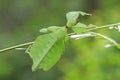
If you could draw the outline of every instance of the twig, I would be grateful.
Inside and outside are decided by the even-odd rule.
[[[104,38],[105,39],[117,46],[118,44],[116,41],[106,36],[99,33],[93,32],[89,32],[92,34],[97,35]]]
[[[102,26],[89,29],[88,29],[85,31],[83,32],[86,32],[98,29],[106,28],[112,26],[120,25],[120,23],[115,23],[117,24],[113,24]]]
[[[30,45],[34,43],[35,42],[30,42],[22,44],[21,44],[14,46],[10,47],[0,50],[0,53],[6,51],[14,49],[28,45]]]

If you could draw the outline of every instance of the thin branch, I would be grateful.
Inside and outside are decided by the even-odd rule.
[[[117,46],[118,44],[116,41],[106,36],[99,33],[93,32],[89,32],[92,34],[97,35],[104,38],[105,39]]]
[[[34,43],[35,42],[30,42],[22,44],[21,44],[14,46],[10,47],[0,50],[0,53],[6,51],[14,49],[28,45],[30,45]],[[115,23],[117,24],[112,24],[99,27],[95,27],[95,28],[88,29],[85,31],[83,32],[88,32],[93,30],[105,28],[107,27],[120,25],[120,23]],[[110,38],[101,34],[93,32],[91,32],[91,33],[102,37],[106,39],[116,45],[118,45],[118,43]],[[80,39],[81,35],[79,35],[79,37]],[[84,36],[86,36],[85,34]],[[82,34],[82,36],[83,36],[83,35]]]
[[[0,53],[6,51],[14,49],[25,46],[33,44],[35,42],[29,42],[27,43],[21,44],[14,46],[10,47],[0,50]]]
[[[115,23],[117,24],[113,24],[102,26],[89,29],[86,30],[85,32],[86,32],[98,29],[106,28],[111,26],[115,26],[120,25],[120,23]]]

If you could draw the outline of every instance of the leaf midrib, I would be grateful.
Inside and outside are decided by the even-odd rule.
[[[43,52],[45,53],[42,57],[37,64],[37,67],[35,68],[38,68],[40,63],[41,63],[47,54],[57,41],[57,38],[52,44],[46,51],[47,52]]]

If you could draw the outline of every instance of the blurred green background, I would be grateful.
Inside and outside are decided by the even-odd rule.
[[[120,0],[0,0],[0,49],[18,44],[28,42],[34,40],[39,34],[40,36],[39,29],[53,25],[57,25],[60,26],[65,25],[66,21],[65,16],[66,12],[80,10],[93,14],[93,16],[89,17],[81,17],[80,21],[88,25],[89,24],[94,24],[99,26],[114,23],[120,22]],[[66,49],[60,61],[50,70],[46,72],[39,70],[35,72],[32,72],[31,69],[32,61],[28,54],[27,54],[23,51],[19,51],[13,50],[2,53],[0,53],[0,80],[120,80],[120,50],[119,50],[115,47],[105,48],[104,46],[109,43],[108,41],[98,38],[84,38],[86,39],[75,40],[71,40],[71,44],[70,45],[66,45]],[[120,37],[119,33],[115,30],[103,29],[99,30],[96,31],[103,34],[104,34],[112,38],[118,42],[120,43]]]

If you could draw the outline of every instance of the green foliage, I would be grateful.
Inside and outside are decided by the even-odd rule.
[[[83,30],[84,32],[87,27],[85,24],[78,22],[80,23],[77,23],[74,27],[73,25],[72,30],[75,32],[73,33],[79,34],[83,32]]]
[[[25,54],[24,51],[28,45],[19,47],[19,49],[21,48],[25,48],[22,50],[15,49],[8,51],[7,51],[0,53],[0,80],[120,80],[120,54],[119,47],[117,50],[114,45],[100,37],[88,37],[90,38],[74,39],[68,39],[72,42],[67,41],[69,45],[65,45],[66,47],[64,53],[59,61],[59,62],[48,71],[45,72],[41,70],[39,70],[35,72],[31,72],[32,59],[27,56],[30,54]],[[81,10],[86,11],[92,14],[92,16],[86,16],[84,17],[80,16],[79,21],[85,23],[89,28],[91,27],[95,28],[96,27],[114,23],[120,22],[120,0],[0,0],[0,12],[1,10],[0,17],[0,49],[4,48],[18,44],[31,41],[35,39],[38,35],[42,35],[45,33],[38,33],[39,29],[44,28],[46,28],[53,25],[60,26],[64,25],[65,27],[65,13],[69,11],[76,10]],[[118,33],[118,30],[109,28],[110,27],[107,27],[102,29],[92,30],[92,31],[100,33],[109,37],[110,37],[115,40],[120,44],[120,33]],[[109,44],[113,47],[106,48],[105,49],[106,44]],[[68,37],[69,37],[74,34],[69,34]],[[68,32],[72,32],[73,33],[70,29]],[[93,25],[88,25],[90,24],[95,24]],[[96,25],[98,26],[93,26]],[[88,29],[87,27],[86,30]]]
[[[47,28],[49,32],[54,32],[62,27],[55,26],[51,26]]]
[[[70,44],[70,36],[66,35],[65,39],[65,43],[68,44]]]
[[[86,15],[92,15],[81,11],[71,11],[73,12],[69,12],[66,14],[67,24],[68,27],[73,27],[76,23],[77,25],[77,20],[79,17],[79,15],[85,16]]]
[[[53,32],[61,28],[62,27],[55,26],[51,26],[47,28],[44,28],[40,29],[40,32],[43,33],[48,33]]]
[[[112,43],[112,45],[117,46],[119,48],[120,48],[119,44],[114,40],[102,34],[94,32],[90,32],[96,29],[104,28],[114,26],[118,26],[120,25],[120,23],[119,23],[108,25],[103,26],[99,27],[96,26],[91,24],[91,25],[88,26],[82,23],[77,21],[77,20],[79,17],[79,15],[85,16],[86,15],[91,15],[81,11],[72,11],[74,12],[69,12],[66,14],[67,22],[66,26],[61,27],[55,26],[51,26],[47,28],[43,28],[39,31],[42,33],[46,33],[45,34],[38,36],[38,38],[33,42],[23,44],[15,46],[1,50],[0,51],[1,52],[9,50],[16,48],[22,47],[23,46],[30,45],[27,50],[28,53],[33,60],[32,70],[35,71],[39,69],[44,69],[42,70],[46,71],[52,68],[57,62],[61,57],[62,54],[64,50],[64,43],[69,43],[70,38],[77,39],[88,37],[93,37],[98,36],[102,37]],[[68,33],[69,28],[70,29],[74,32],[72,33]],[[113,28],[118,30],[120,30],[120,28],[119,27],[117,28]]]
[[[31,46],[29,55],[30,55],[33,60],[33,64],[32,69],[34,71],[38,69],[42,69],[46,71],[50,69],[52,66],[53,68],[54,63],[55,65],[56,63],[60,58],[62,53],[63,53],[64,47],[64,41],[66,33],[66,29],[63,27],[61,27],[61,28],[57,30],[52,33],[41,35],[37,38],[32,46]]]
[[[49,33],[49,32],[47,28],[43,28],[39,30],[41,31],[39,32],[44,33]]]

